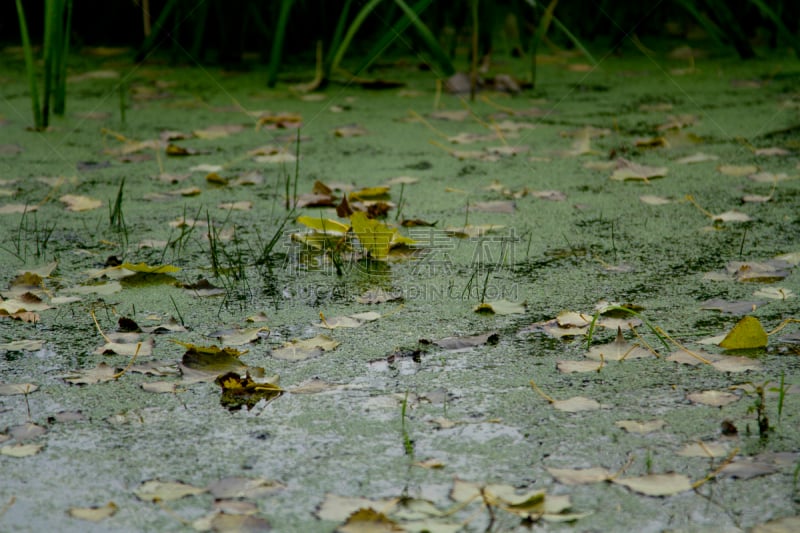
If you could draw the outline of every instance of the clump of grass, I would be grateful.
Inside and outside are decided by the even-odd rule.
[[[27,21],[21,0],[16,0],[16,5],[25,60],[35,129],[42,130],[48,128],[51,105],[55,115],[61,116],[65,113],[66,101],[66,59],[68,55],[72,12],[72,0],[45,0],[44,21],[44,41],[43,45],[44,65],[43,96],[40,104],[33,53],[33,47],[29,37]]]

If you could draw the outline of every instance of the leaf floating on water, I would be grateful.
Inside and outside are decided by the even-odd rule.
[[[613,473],[605,468],[597,467],[582,469],[567,469],[547,467],[547,471],[560,483],[567,485],[578,485],[595,483],[607,481],[612,478]]]
[[[276,492],[285,488],[285,485],[279,482],[260,478],[238,477],[227,477],[211,483],[208,487],[209,492],[217,499],[258,498]]]
[[[766,298],[778,300],[784,300],[796,297],[795,296],[794,292],[790,289],[782,287],[765,287],[754,292],[753,296],[761,298]]]
[[[554,408],[561,411],[573,413],[601,409],[603,405],[592,399],[580,396],[576,396],[565,400],[556,400],[551,403]]]
[[[376,312],[366,312],[351,315],[349,316],[342,316],[330,318],[325,318],[322,314],[321,316],[322,322],[316,324],[316,326],[328,329],[345,328],[356,328],[368,322],[375,321],[382,316]]]
[[[150,480],[142,483],[138,488],[134,490],[134,493],[140,500],[153,502],[162,501],[171,501],[180,499],[186,496],[201,494],[208,491],[207,489],[194,486],[180,482],[165,482],[157,480]]]
[[[338,527],[336,531],[343,533],[396,533],[406,531],[405,529],[399,526],[397,522],[388,518],[386,515],[371,508],[361,508],[351,514],[343,525]]]
[[[703,152],[699,152],[676,160],[676,163],[683,164],[694,164],[709,161],[714,161],[719,159],[719,157],[715,155],[707,154],[701,153]]]
[[[592,346],[586,355],[590,359],[596,360],[617,361],[621,361],[627,359],[636,359],[654,357],[652,353],[648,350],[627,342],[622,335],[621,328],[618,328],[615,341],[605,344]]]
[[[39,386],[31,383],[4,384],[0,383],[0,396],[24,394],[26,395],[38,390]]]
[[[93,384],[108,381],[115,379],[116,371],[114,367],[108,365],[104,362],[100,362],[96,367],[90,369],[71,371],[71,373],[63,377],[64,381],[73,384],[80,385]]]
[[[759,307],[765,304],[767,302],[759,301],[739,301],[729,302],[718,298],[714,298],[706,301],[701,304],[701,309],[706,310],[716,310],[725,313],[735,315],[745,315],[754,311]]]
[[[688,457],[702,457],[709,458],[724,457],[728,455],[728,447],[725,443],[715,442],[697,442],[688,444],[676,453],[681,456]]]
[[[68,195],[60,196],[59,200],[66,205],[68,210],[78,212],[96,209],[103,205],[103,201],[79,195]]]
[[[344,497],[331,493],[327,493],[322,503],[315,511],[316,516],[321,520],[340,522],[344,521],[353,513],[363,508],[376,508],[388,512],[399,503],[397,499],[372,500],[358,497]]]
[[[36,454],[44,448],[44,444],[27,444],[17,443],[17,444],[1,447],[0,448],[0,455],[3,455],[18,458],[27,457]]]
[[[723,391],[713,390],[709,390],[696,393],[689,393],[686,398],[695,403],[698,403],[715,407],[721,407],[739,400],[740,398],[735,394]]]
[[[277,384],[277,376],[261,381],[254,381],[248,372],[243,377],[234,371],[216,377],[215,381],[222,389],[220,404],[232,411],[240,409],[244,406],[251,410],[261,400],[268,402],[280,396],[284,391]]]
[[[451,236],[462,238],[471,238],[480,237],[489,233],[495,232],[504,228],[504,225],[487,224],[481,225],[467,225],[456,227],[451,226],[446,227],[444,231]]]
[[[491,302],[485,302],[480,304],[473,309],[475,312],[501,315],[520,314],[524,314],[526,311],[526,303],[521,304],[508,301],[505,299]]]
[[[363,304],[375,304],[401,300],[404,298],[401,291],[388,291],[379,288],[377,289],[372,289],[368,290],[356,299],[357,302]]]
[[[767,346],[768,342],[767,335],[763,327],[757,318],[750,316],[744,316],[718,345],[729,350],[735,350],[761,348]]]
[[[778,469],[773,465],[757,461],[750,458],[736,458],[738,459],[730,463],[721,470],[720,475],[734,478],[745,479],[749,479],[765,475],[769,475],[778,472]]]
[[[758,172],[758,167],[754,165],[720,165],[717,169],[719,172],[729,176],[738,177],[750,175]]]
[[[603,368],[604,363],[591,360],[588,361],[584,360],[577,361],[567,360],[557,361],[557,368],[559,372],[567,374],[570,373],[575,373],[598,372]]]
[[[114,515],[118,510],[117,506],[114,502],[110,502],[104,506],[84,507],[86,508],[76,507],[70,508],[68,512],[71,517],[94,522],[99,522]]]
[[[750,533],[795,533],[800,530],[800,515],[789,517],[787,517],[776,519],[754,526],[750,531]]]
[[[232,346],[239,346],[250,343],[262,338],[261,332],[270,332],[269,328],[264,326],[265,327],[260,327],[237,329],[210,335],[217,338],[224,344]]]
[[[362,212],[355,212],[351,217],[351,222],[353,231],[356,235],[361,245],[369,254],[374,259],[382,261],[387,259],[391,240],[396,230],[390,228],[376,220],[370,219]]]
[[[622,478],[618,478],[612,479],[612,482],[625,486],[634,491],[649,496],[669,496],[690,490],[692,489],[692,484],[690,479],[686,476],[674,473],[668,474],[652,474],[638,477]]]
[[[461,350],[483,345],[486,344],[493,344],[497,343],[499,336],[497,332],[491,332],[483,334],[471,336],[457,337],[448,337],[430,342],[446,350]],[[423,342],[428,342],[430,341],[420,341]]]
[[[616,426],[621,428],[630,433],[646,434],[663,428],[666,424],[665,420],[658,419],[645,421],[626,420],[622,420],[615,422]]]
[[[716,215],[712,215],[713,221],[728,222],[748,222],[753,220],[750,216],[744,213],[734,210],[730,210]]]
[[[280,348],[276,349],[271,352],[272,357],[280,359],[295,361],[303,360],[321,355],[325,351],[329,351],[335,349],[340,343],[325,335],[318,335],[312,338],[298,341],[287,342]]]
[[[623,158],[616,159],[616,168],[609,179],[621,181],[634,180],[647,182],[651,179],[655,178],[664,177],[668,172],[667,167],[648,167],[628,160]]]

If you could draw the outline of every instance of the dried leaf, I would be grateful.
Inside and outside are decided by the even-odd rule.
[[[697,442],[688,444],[676,453],[681,456],[688,457],[702,457],[709,458],[724,457],[728,455],[728,447],[725,443],[715,442]]]
[[[723,391],[713,390],[709,390],[696,393],[689,393],[686,398],[693,402],[716,407],[721,407],[739,400],[739,396],[735,394]]]
[[[558,410],[572,413],[586,411],[596,410],[603,407],[595,400],[580,396],[576,396],[565,400],[557,400],[552,402],[553,407]]]
[[[666,424],[665,420],[658,419],[645,421],[626,420],[622,420],[615,422],[616,426],[621,428],[630,433],[646,434],[663,428]]]
[[[499,336],[497,332],[492,332],[479,335],[458,337],[448,337],[433,341],[432,343],[446,350],[462,350],[486,344],[493,344],[497,343]]]
[[[187,496],[201,494],[207,491],[207,489],[194,486],[180,482],[165,482],[157,480],[151,480],[143,482],[134,492],[139,499],[152,502],[163,501],[173,501]]]
[[[504,300],[500,300],[491,302],[485,302],[480,304],[473,309],[475,312],[501,315],[520,314],[524,314],[526,311],[526,303],[515,303]]]
[[[584,360],[579,361],[565,360],[557,361],[557,368],[559,372],[567,374],[570,373],[575,373],[598,372],[603,368],[604,363],[591,360],[588,361]]]
[[[586,355],[587,358],[595,360],[603,360],[620,361],[626,359],[636,359],[653,357],[653,354],[648,350],[628,342],[624,338],[619,327],[615,341],[605,344],[592,346]]]
[[[104,204],[102,201],[84,196],[76,195],[63,195],[58,199],[66,205],[68,210],[78,212],[92,210],[100,207]]]
[[[104,362],[100,362],[97,366],[90,369],[73,371],[69,374],[63,377],[64,381],[73,384],[81,385],[98,383],[113,380],[116,373],[114,367],[108,365]]]
[[[299,341],[286,342],[282,347],[272,351],[271,355],[276,358],[281,359],[295,361],[303,360],[321,355],[325,351],[329,351],[335,349],[340,343],[324,335],[318,335],[312,338]]]
[[[37,385],[30,383],[26,383],[4,384],[0,383],[0,396],[16,395],[21,394],[27,395],[39,389]]]
[[[93,522],[99,522],[116,514],[118,507],[114,502],[110,502],[103,506],[88,507],[84,508],[78,507],[73,507],[68,510],[69,515],[76,518]]]
[[[746,176],[758,172],[758,167],[754,165],[721,165],[716,169],[720,172],[726,175],[736,177]]]
[[[582,469],[567,469],[547,467],[548,472],[560,483],[567,485],[578,485],[595,483],[608,481],[614,474],[605,468],[598,467]]]
[[[17,443],[17,444],[1,447],[0,448],[0,455],[3,455],[18,458],[27,457],[36,454],[44,448],[44,444],[27,444]]]
[[[664,177],[669,170],[665,167],[649,167],[635,163],[623,158],[616,159],[616,169],[609,178],[617,181],[634,180],[647,181],[652,178]]]
[[[652,474],[638,477],[622,478],[618,478],[612,479],[613,482],[627,487],[636,492],[650,496],[668,496],[691,490],[692,486],[691,480],[686,476],[674,473],[668,474]]]

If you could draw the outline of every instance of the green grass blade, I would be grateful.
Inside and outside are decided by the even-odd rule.
[[[351,23],[341,43],[335,53],[330,65],[331,72],[338,67],[353,38],[367,17],[382,0],[371,0],[363,6]]]
[[[54,113],[59,116],[64,116],[66,108],[66,90],[67,60],[69,52],[70,33],[71,29],[73,0],[66,0],[66,6],[61,6],[66,8],[66,19],[61,30],[61,44],[59,48],[59,55],[57,61],[57,65],[55,91]]]
[[[136,55],[135,60],[138,62],[143,60],[153,47],[156,41],[161,35],[161,30],[172,12],[178,4],[179,0],[168,0],[152,27],[151,34],[145,38]]]
[[[447,54],[441,47],[438,41],[424,22],[419,18],[418,13],[409,7],[404,0],[395,0],[396,4],[402,9],[406,16],[410,19],[412,24],[441,69],[441,76],[450,76],[455,73],[455,69]]]
[[[541,16],[541,19],[538,27],[531,39],[529,50],[531,65],[531,80],[532,88],[535,88],[536,82],[537,67],[536,56],[538,51],[539,45],[547,31],[553,18],[553,12],[559,0],[551,0],[551,1]],[[537,6],[533,4],[529,1],[532,5]]]
[[[384,51],[392,42],[406,30],[412,21],[404,14],[372,47],[366,56],[366,60],[359,65],[355,72],[358,73],[364,72]],[[418,14],[429,6],[432,0],[421,0],[411,8]]]
[[[30,95],[35,129],[40,130],[44,128],[39,103],[38,89],[36,81],[36,75],[31,42],[30,41],[25,15],[21,0],[16,0],[16,5],[18,16],[21,36],[29,85]]]
[[[720,28],[695,6],[694,0],[676,0],[678,4],[693,16],[695,20],[716,43],[723,46],[725,39],[724,34]]]
[[[270,61],[268,69],[268,76],[267,83],[268,87],[274,87],[277,81],[277,76],[281,58],[283,45],[289,16],[294,0],[281,0],[279,16],[276,25],[270,57]]]
[[[557,17],[553,16],[552,23],[556,28],[567,36],[573,44],[586,58],[590,62],[592,66],[597,66],[597,62],[593,56],[574,34],[572,34],[569,30]]]
[[[45,0],[45,19],[43,44],[44,62],[44,74],[42,108],[42,122],[45,129],[49,124],[49,116],[53,92],[54,70],[54,54],[56,53],[58,9],[59,0]]]
[[[352,2],[352,0],[346,0],[344,5],[342,8],[333,36],[329,45],[329,49],[324,61],[323,72],[323,79],[328,80],[330,76],[332,63],[334,58],[334,55],[341,43],[343,34],[345,30],[347,20]]]
[[[750,2],[758,8],[762,15],[770,20],[774,24],[777,29],[779,34],[789,43],[796,53],[800,53],[800,41],[785,25],[778,14],[768,5],[762,0],[750,0]]]

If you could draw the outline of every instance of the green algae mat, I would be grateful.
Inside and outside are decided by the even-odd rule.
[[[445,82],[404,62],[380,67],[381,84],[338,83],[311,94],[286,85],[267,91],[262,74],[133,64],[124,56],[72,59],[66,116],[41,133],[32,131],[22,57],[11,49],[0,71],[0,530],[6,531],[487,531],[571,530],[588,531],[797,531],[800,463],[800,156],[800,64],[782,56],[742,63],[728,57],[698,58],[658,53],[633,59],[604,58],[596,69],[567,54],[541,58],[536,92],[511,94],[502,79],[525,66],[498,62],[474,100],[447,91]]]

